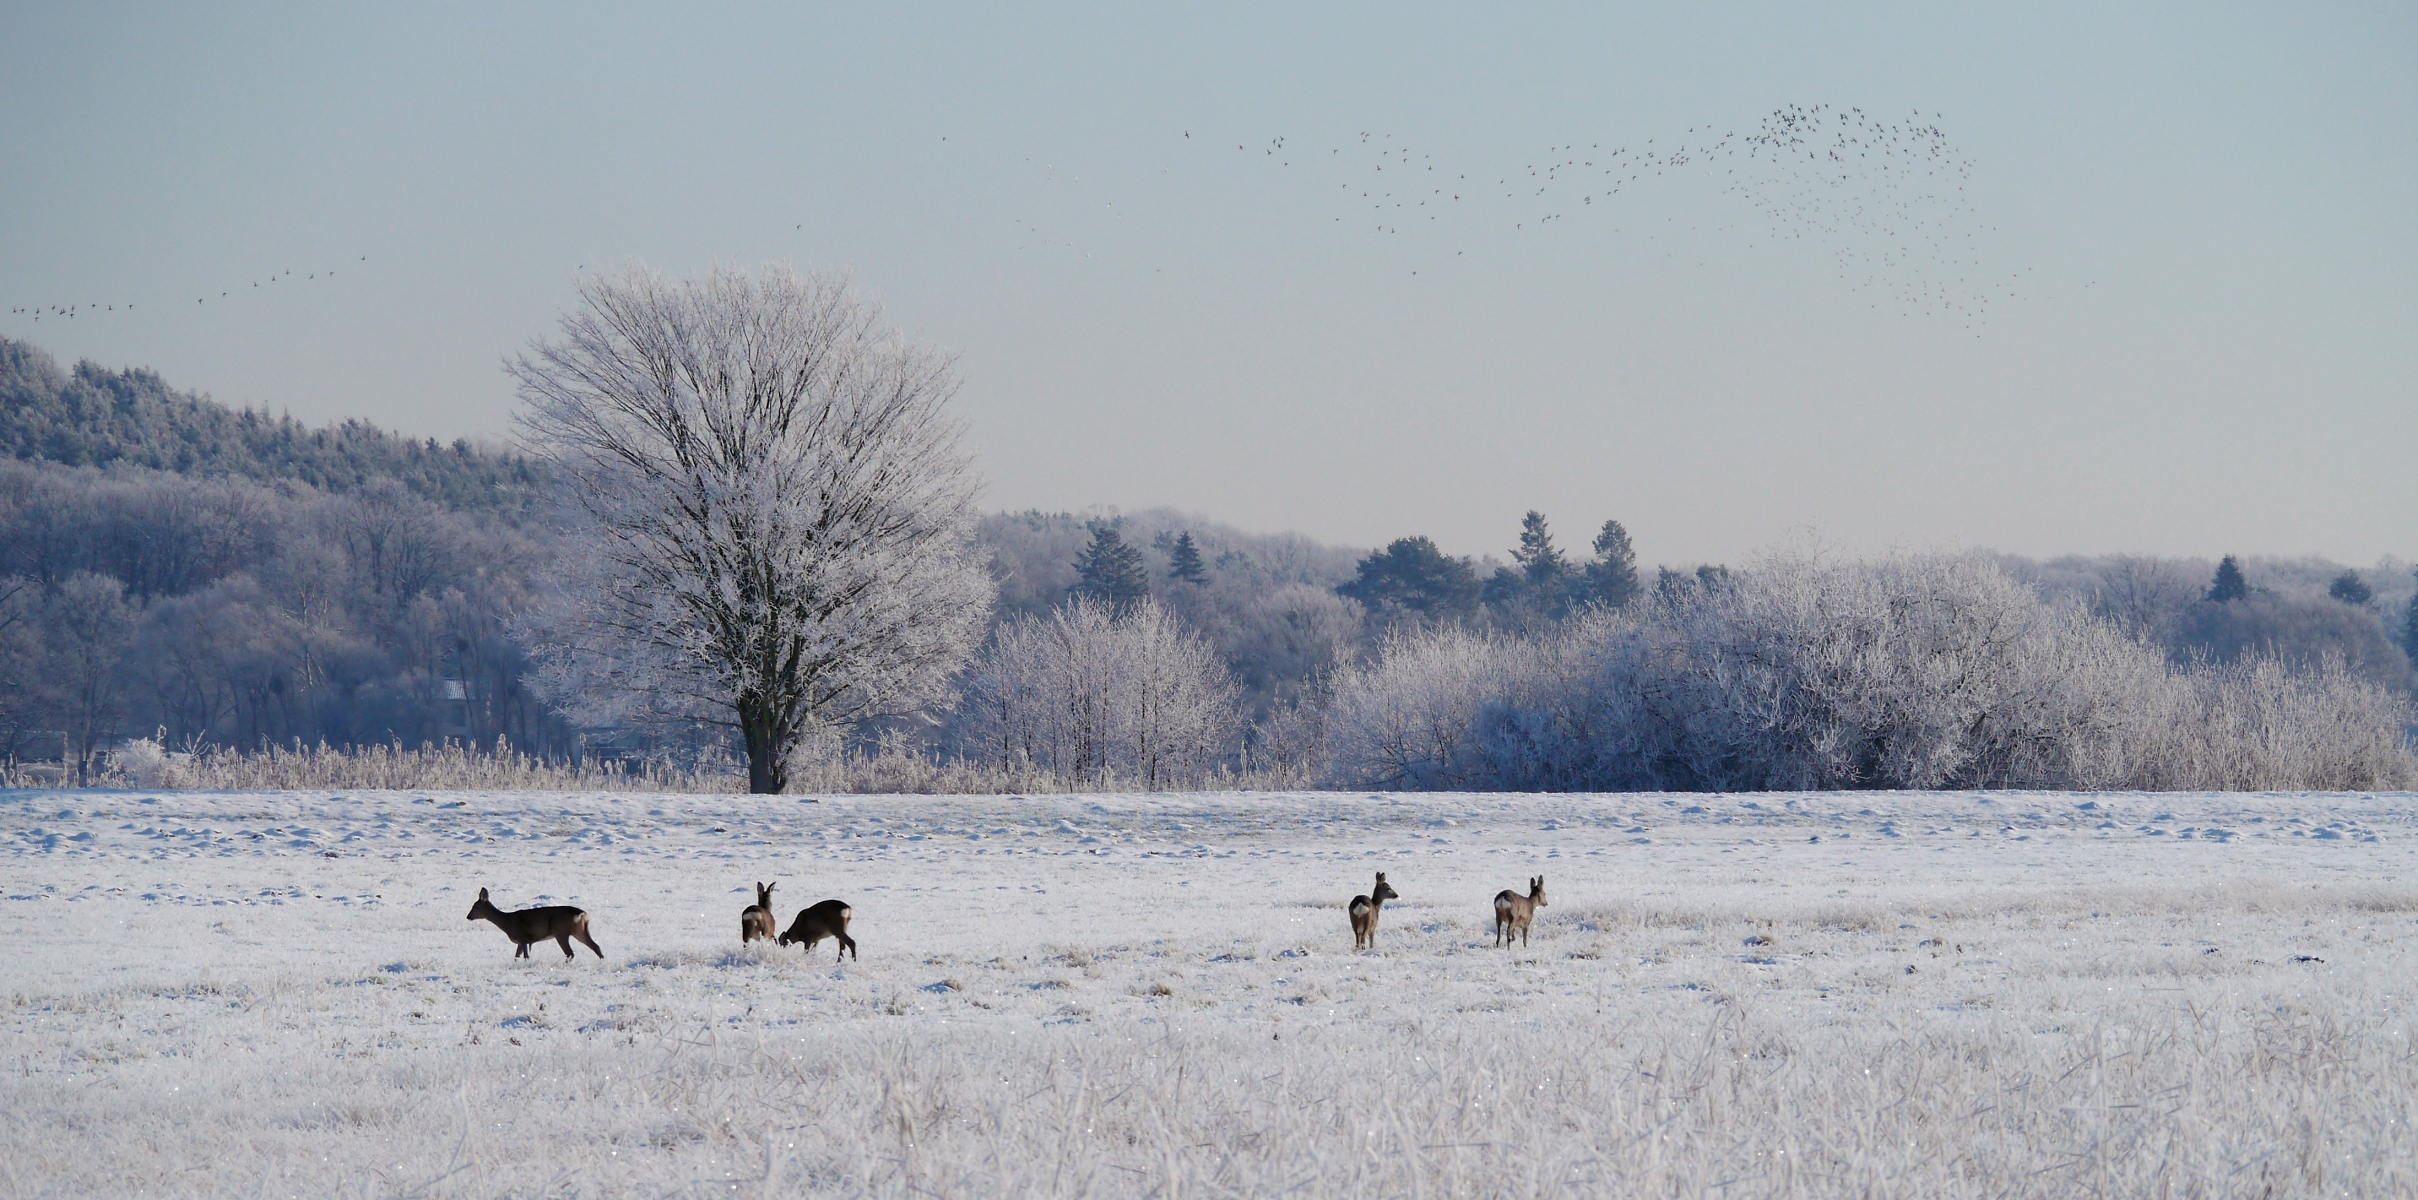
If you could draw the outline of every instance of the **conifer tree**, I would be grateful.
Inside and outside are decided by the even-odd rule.
[[[1568,571],[1567,561],[1553,543],[1546,519],[1539,511],[1531,510],[1524,515],[1518,548],[1512,554],[1529,585],[1551,584]]]
[[[2224,603],[2245,598],[2248,594],[2246,580],[2235,556],[2228,554],[2221,561],[2206,597],[2209,602]]]
[[[2403,642],[2405,653],[2414,665],[2418,665],[2418,592],[2413,592],[2405,617],[2403,636]],[[2418,583],[2418,568],[2413,568],[2413,581]]]
[[[1093,541],[1075,560],[1079,578],[1071,593],[1103,604],[1122,614],[1148,595],[1147,570],[1140,550],[1125,543],[1113,524],[1102,521],[1092,524]]]
[[[1387,604],[1413,610],[1435,619],[1466,617],[1478,605],[1482,586],[1469,560],[1446,555],[1426,536],[1399,538],[1382,550],[1370,554],[1358,564],[1356,577],[1334,588],[1336,593],[1375,609]]]
[[[2328,593],[2331,598],[2355,606],[2366,605],[2373,597],[2372,589],[2360,578],[2356,570],[2347,569],[2330,583]]]
[[[1596,557],[1585,569],[1588,592],[1595,601],[1613,608],[1625,607],[1640,591],[1633,546],[1625,528],[1616,520],[1607,520],[1593,543]]]
[[[1187,530],[1177,538],[1170,552],[1169,579],[1198,585],[1205,584],[1208,577],[1199,551],[1191,534]]]

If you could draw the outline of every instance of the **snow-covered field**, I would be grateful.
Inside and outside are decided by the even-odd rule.
[[[2409,1019],[2418,966],[2418,804],[2404,795],[1827,794],[1798,796],[1237,794],[834,798],[448,793],[17,792],[0,799],[0,1192],[9,1195],[671,1195],[1953,1196],[2418,1194],[2418,1072]],[[781,921],[826,896],[852,903],[862,962],[738,943],[738,913],[770,881]],[[482,885],[506,908],[572,903],[588,909],[604,959],[538,944],[524,962],[495,927],[463,918]],[[1541,872],[1551,897],[1526,948],[1493,949],[1491,896]],[[1396,889],[1373,954],[1352,955],[1344,906],[1383,869]]]

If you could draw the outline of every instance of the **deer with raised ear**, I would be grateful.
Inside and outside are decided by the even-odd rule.
[[[829,899],[806,908],[797,915],[790,928],[779,936],[776,944],[784,947],[794,942],[801,944],[808,950],[825,937],[836,938],[835,963],[842,955],[859,957],[856,944],[846,931],[853,914],[850,906],[836,899]]]
[[[1525,898],[1508,889],[1498,893],[1494,900],[1498,946],[1509,949],[1509,936],[1515,929],[1518,933],[1523,947],[1527,946],[1530,927],[1535,909],[1548,906],[1543,877],[1538,875],[1530,880],[1530,891]]]
[[[504,932],[516,945],[515,957],[528,959],[530,944],[549,939],[556,940],[567,958],[576,957],[570,943],[575,938],[602,958],[602,950],[588,934],[589,914],[574,906],[544,906],[508,912],[499,909],[490,902],[488,890],[483,887],[467,916],[468,920],[489,920]]]
[[[1355,940],[1354,949],[1373,948],[1380,913],[1384,900],[1400,898],[1387,882],[1383,872],[1377,872],[1371,894],[1355,896],[1347,907]]]
[[[772,892],[776,884],[755,883],[758,902],[743,909],[741,916],[741,933],[743,945],[759,938],[773,940],[777,931],[777,923],[772,904]]]

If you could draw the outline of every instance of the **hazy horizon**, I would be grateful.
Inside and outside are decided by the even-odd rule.
[[[2318,555],[2357,565],[2413,553],[2418,386],[2418,238],[2406,216],[2418,175],[2418,15],[2384,6],[2286,12],[2198,8],[1656,12],[1384,10],[810,15],[768,7],[697,16],[545,7],[337,13],[301,6],[227,15],[156,9],[17,13],[0,57],[10,175],[0,182],[0,329],[59,358],[157,369],[173,386],[319,423],[356,416],[417,436],[503,437],[515,399],[499,362],[554,329],[580,275],[638,260],[680,275],[723,261],[849,272],[909,335],[960,354],[965,414],[993,509],[1171,508],[1351,546],[1426,533],[1452,553],[1503,556],[1532,507],[1571,549],[1617,517],[1646,562],[1737,561],[1808,526],[1847,549],[1989,547],[2015,554]],[[1843,129],[1928,130],[1888,167],[1773,171],[1742,149],[1790,105]],[[1435,168],[1469,186],[1459,201],[1381,209],[1395,183]]]

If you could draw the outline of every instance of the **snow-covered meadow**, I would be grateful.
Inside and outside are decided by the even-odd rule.
[[[0,792],[0,1193],[11,1195],[790,1195],[2374,1195],[2418,1193],[2418,1066],[2409,1039],[2418,972],[2418,806],[2410,795],[1893,793],[1722,796],[1259,793],[1004,797],[754,797],[520,793],[230,793]],[[779,919],[828,896],[852,903],[862,962],[738,942],[754,881],[775,882]],[[605,958],[538,945],[524,962],[495,927],[463,918],[482,885],[504,906],[581,905]],[[1490,897],[1541,872],[1550,896],[1526,948],[1493,949]],[[1383,869],[1396,889],[1373,954],[1352,955],[1344,906]]]

